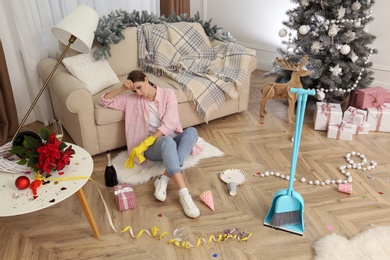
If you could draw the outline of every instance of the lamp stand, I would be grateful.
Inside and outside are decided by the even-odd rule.
[[[18,135],[25,122],[32,111],[43,92],[46,88],[48,84],[58,67],[72,44],[76,41],[76,37],[72,35],[69,39],[69,41],[66,47],[62,53],[56,64],[49,75],[47,79],[42,87],[34,100],[31,105],[21,122],[12,139],[11,142],[12,143],[17,135]]]

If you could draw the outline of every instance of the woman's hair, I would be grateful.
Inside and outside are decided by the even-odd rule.
[[[145,73],[139,70],[133,70],[128,74],[127,79],[132,81],[133,82],[144,82],[146,77],[147,77]],[[149,80],[149,84],[152,86],[156,85],[150,81]]]

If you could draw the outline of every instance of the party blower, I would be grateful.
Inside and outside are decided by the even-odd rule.
[[[299,151],[300,142],[305,111],[306,103],[308,95],[315,95],[315,90],[307,90],[299,88],[290,88],[290,92],[293,93],[298,94],[297,103],[296,120],[292,153],[292,157],[289,182],[287,190],[278,190],[274,196],[271,207],[264,221],[264,225],[296,234],[303,235],[304,229],[304,221],[303,217],[304,209],[304,201],[301,195],[293,190],[293,186]]]

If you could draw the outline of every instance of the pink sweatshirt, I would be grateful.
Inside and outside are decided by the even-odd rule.
[[[106,92],[100,97],[99,104],[105,107],[123,111],[125,112],[125,130],[128,153],[130,154],[131,150],[138,145],[149,136],[149,108],[150,100],[132,93],[119,95],[112,99],[105,99],[104,96],[107,92]],[[183,132],[183,130],[180,123],[178,109],[178,103],[175,94],[173,90],[156,86],[156,93],[155,102],[157,109],[157,111],[161,121],[161,125],[158,129],[165,135],[173,133],[177,135]],[[196,144],[192,152],[194,154],[198,154],[203,150]]]

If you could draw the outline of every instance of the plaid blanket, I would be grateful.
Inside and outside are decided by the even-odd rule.
[[[180,22],[182,23],[145,24],[138,27],[138,46],[139,64],[141,69],[159,76],[164,75],[169,77],[178,82],[181,87],[194,103],[196,109],[200,117],[207,121],[209,115],[220,107],[223,102],[228,99],[235,99],[238,97],[239,89],[245,81],[247,74],[247,70],[251,57],[255,55],[255,52],[237,44],[229,42],[221,44],[212,48],[204,41],[204,37],[195,29],[191,23]]]

